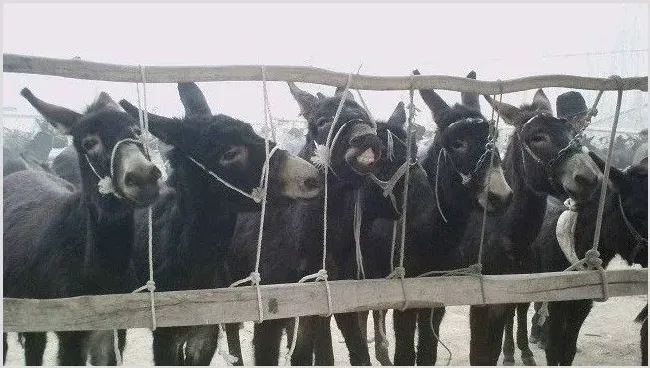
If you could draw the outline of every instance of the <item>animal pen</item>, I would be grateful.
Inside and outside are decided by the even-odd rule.
[[[39,300],[4,298],[4,332],[15,332],[126,329],[233,323],[326,314],[402,308],[407,305],[414,308],[590,299],[647,294],[648,269],[570,271],[533,274],[503,275],[482,275],[479,267],[459,275],[445,275],[433,277],[405,277],[403,270],[385,279],[327,281],[326,272],[315,275],[317,282],[299,282],[288,284],[260,285],[259,274],[253,272],[247,280],[254,285],[227,288],[160,292],[154,292],[155,280],[150,280],[148,293],[115,294]],[[621,78],[596,78],[565,75],[544,75],[492,82],[451,76],[421,75],[388,77],[340,73],[312,67],[286,66],[189,66],[175,67],[115,65],[83,61],[3,54],[4,73],[23,73],[102,81],[141,83],[144,88],[149,83],[239,81],[261,81],[266,89],[266,81],[304,82],[360,90],[406,90],[412,92],[423,88],[476,93],[493,96],[545,87],[556,87],[603,91],[618,91],[619,103],[623,91],[632,90],[648,91],[647,77]],[[619,109],[618,105],[611,136],[615,135]],[[611,159],[608,154],[606,173]]]

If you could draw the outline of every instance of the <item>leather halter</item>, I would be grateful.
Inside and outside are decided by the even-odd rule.
[[[635,246],[630,253],[629,260],[630,262],[634,262],[638,254],[644,246],[647,247],[648,243],[648,239],[644,237],[636,230],[626,214],[623,205],[621,195],[620,193],[617,194],[618,200],[618,206],[623,219],[628,231],[632,236],[636,242]]]

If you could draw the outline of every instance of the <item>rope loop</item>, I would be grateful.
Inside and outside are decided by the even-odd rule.
[[[406,276],[406,272],[405,268],[400,266],[401,267],[395,267],[393,270],[386,278],[389,279],[401,278],[402,279]]]
[[[328,275],[327,270],[323,269],[320,269],[316,274],[315,280],[318,281],[327,281],[328,279]]]
[[[156,288],[156,285],[154,280],[148,280],[145,285],[146,289],[150,292],[155,292]]]
[[[585,256],[584,261],[586,265],[593,269],[598,269],[602,268],[603,261],[600,258],[600,254],[598,250],[594,249],[589,249],[585,254]]]

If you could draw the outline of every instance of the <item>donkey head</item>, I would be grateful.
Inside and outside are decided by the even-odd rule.
[[[340,91],[333,97],[326,97],[321,94],[317,97],[298,88],[294,83],[290,82],[289,87],[293,96],[300,106],[301,112],[308,122],[307,144],[315,150],[315,144],[322,146],[326,145],[335,114],[342,97],[345,99],[340,115],[332,133],[329,150],[330,166],[337,175],[349,178],[366,174],[373,171],[381,154],[382,144],[377,136],[375,128],[365,110],[357,104],[348,92],[344,97]]]
[[[615,208],[612,212],[619,216],[604,216],[602,232],[611,232],[615,234],[618,253],[630,264],[638,263],[647,268],[648,252],[647,248],[648,226],[648,178],[647,157],[640,162],[628,167],[624,170],[620,170],[612,166],[610,169],[609,178],[612,187],[611,206]],[[600,170],[604,172],[605,162],[595,153],[588,153]],[[598,197],[593,199],[594,204],[598,203]]]
[[[73,144],[78,153],[84,191],[89,194],[92,201],[103,208],[122,198],[128,203],[137,207],[148,206],[157,199],[159,192],[158,180],[162,174],[150,160],[139,138],[139,129],[136,121],[123,111],[106,93],[102,92],[94,103],[89,106],[83,115],[69,109],[44,102],[38,98],[28,89],[24,88],[21,93],[45,118],[49,122],[62,133],[73,136]],[[104,190],[100,195],[96,189],[100,183]]]
[[[499,211],[508,206],[512,197],[512,190],[505,179],[498,150],[494,147],[494,159],[491,166],[491,152],[489,143],[490,133],[490,125],[485,117],[481,114],[477,95],[472,93],[462,93],[462,104],[456,104],[450,107],[433,89],[420,90],[420,95],[431,111],[438,130],[430,153],[443,157],[428,157],[429,161],[440,158],[440,165],[451,169],[451,173],[457,183],[461,183],[468,196],[475,198],[476,202],[490,213]],[[472,71],[467,78],[475,78],[476,74]],[[416,69],[413,74],[420,75]]]
[[[149,114],[149,124],[151,133],[165,143],[175,147],[170,153],[171,165],[175,171],[180,170],[192,176],[193,185],[200,185],[209,192],[217,193],[219,199],[229,199],[245,208],[255,206],[254,202],[237,192],[235,188],[249,194],[263,185],[262,180],[266,157],[265,139],[255,133],[251,125],[222,114],[212,115],[203,95],[195,83],[180,83],[177,87],[187,115],[182,119],[175,119]],[[281,197],[307,199],[315,197],[320,194],[322,187],[322,175],[313,165],[280,149],[275,149],[276,144],[269,141],[269,148],[272,153],[269,163],[268,195],[270,199],[277,199]],[[133,115],[139,114],[137,108],[123,99],[120,103],[125,110]]]
[[[511,145],[513,152],[508,152],[516,156],[515,150],[519,150],[525,173],[522,173],[528,187],[538,192],[545,193],[560,197],[568,195],[577,201],[588,200],[594,194],[602,175],[590,157],[581,150],[578,140],[574,138],[575,132],[565,119],[554,118],[552,110],[552,105],[540,88],[534,96],[533,103],[517,108],[506,103],[495,101],[490,96],[484,96],[488,101],[504,119],[505,123],[512,125],[516,128]]]

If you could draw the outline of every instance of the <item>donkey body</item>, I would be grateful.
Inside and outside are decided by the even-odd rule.
[[[482,260],[478,258],[481,241],[482,212],[473,212],[460,245],[465,264],[482,263],[482,273],[489,274],[527,273],[531,255],[530,246],[541,227],[546,205],[546,194],[562,198],[568,193],[581,200],[589,199],[594,193],[601,176],[592,160],[584,153],[580,151],[572,138],[574,131],[564,120],[553,118],[551,105],[542,90],[538,90],[531,104],[520,108],[485,97],[507,123],[515,126],[515,130],[510,139],[503,162],[506,178],[514,192],[512,202],[502,215],[486,217],[486,229]],[[501,352],[501,341],[506,320],[514,305],[470,306],[470,364],[495,365]]]
[[[642,239],[647,239],[647,206],[648,200],[647,183],[647,166],[632,166],[623,171],[612,166],[609,178],[612,185],[606,196],[598,250],[605,268],[616,254],[620,254],[628,264],[638,263],[647,268],[647,243]],[[593,300],[576,300],[574,301],[548,302],[549,315],[543,327],[548,334],[546,350],[547,365],[571,365],[575,356],[577,339],[580,329],[592,307]],[[541,231],[533,244],[536,272],[557,272],[565,270],[571,265],[561,250],[556,234],[556,227],[561,214],[567,209],[550,199]],[[573,236],[576,254],[580,260],[593,245],[595,222],[599,202],[597,197],[589,201],[579,204],[575,230]],[[595,162],[603,169],[605,162],[592,153]]]
[[[174,173],[168,180],[170,185],[153,208],[154,277],[157,290],[167,291],[225,287],[230,283],[226,265],[226,254],[238,211],[259,211],[259,204],[223,184],[211,175],[216,175],[248,193],[259,186],[265,159],[265,141],[253,131],[251,125],[224,115],[212,115],[206,101],[197,86],[192,83],[182,83],[177,87],[186,111],[185,119],[173,119],[152,115],[149,120],[151,133],[173,147],[168,155]],[[158,365],[209,365],[217,346],[218,325],[158,328],[153,333],[154,362]],[[284,198],[311,198],[319,194],[321,189],[320,173],[312,165],[278,149],[270,159],[268,195],[270,202]],[[137,245],[135,259],[139,282],[143,285],[149,277],[147,257],[147,213],[141,210],[137,215]],[[137,115],[137,109],[123,100],[121,105],[132,114]],[[192,160],[203,164],[204,169]],[[276,144],[270,141],[270,149]]]
[[[4,178],[4,296],[18,298],[59,298],[86,295],[130,292],[135,278],[129,263],[133,245],[133,209],[151,204],[158,196],[160,171],[150,162],[131,128],[133,121],[103,92],[83,115],[64,108],[48,104],[35,97],[27,88],[20,92],[47,120],[64,133],[72,135],[75,149],[82,153],[78,162],[83,180],[82,190],[77,190],[69,183],[51,174],[40,171],[20,171]],[[89,331],[56,332],[59,338],[58,363],[64,365],[85,365]],[[46,341],[45,333],[24,333],[25,358],[28,365],[41,365]],[[109,178],[115,193],[102,194],[97,191],[100,173]],[[121,333],[120,342],[122,348],[125,336]],[[115,363],[114,355],[108,364]]]
[[[363,174],[372,171],[381,153],[381,143],[377,137],[367,114],[356,102],[347,96],[332,137],[339,136],[330,149],[331,172],[327,179],[329,183],[327,270],[330,279],[339,279],[348,261],[354,255],[352,226],[355,192],[363,183]],[[282,208],[269,207],[266,214],[260,268],[262,283],[296,282],[303,276],[314,273],[322,268],[323,202],[293,203]],[[313,96],[290,83],[290,89],[309,125],[305,143],[299,155],[307,160],[315,154],[316,144],[325,145],[336,110],[343,97],[339,95],[331,98]],[[314,362],[319,365],[332,365],[331,338],[329,334],[329,317],[303,317],[300,321],[296,348],[292,357],[292,364],[310,365]],[[231,248],[231,269],[236,279],[244,278],[254,267],[260,216],[244,214],[240,216]],[[280,342],[283,330],[292,323],[288,320],[273,320],[256,324],[253,341],[256,365],[278,365]],[[370,364],[367,345],[361,333],[354,313],[336,317],[350,351],[351,364]],[[314,346],[314,337],[321,340]]]

